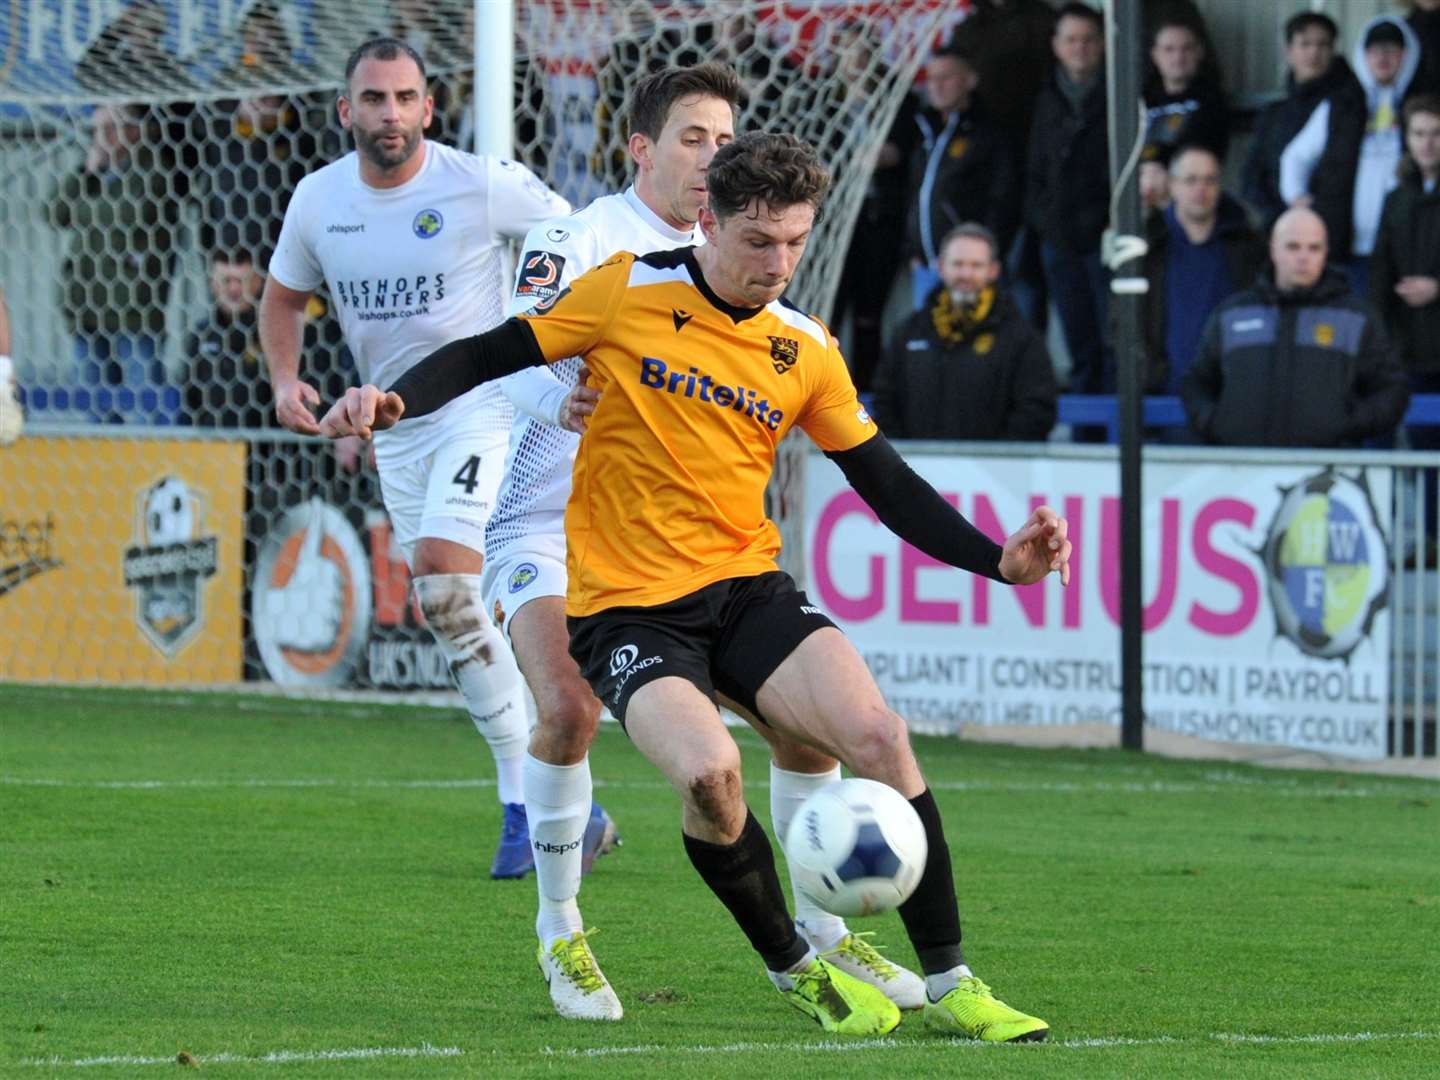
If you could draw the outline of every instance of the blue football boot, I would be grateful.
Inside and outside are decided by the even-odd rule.
[[[530,845],[526,812],[524,804],[506,802],[503,806],[504,814],[502,832],[490,871],[491,879],[522,879],[534,869],[533,853]]]
[[[621,846],[622,842],[612,818],[599,804],[592,801],[591,813],[584,834],[582,848],[582,874],[588,874],[599,856],[607,854],[617,847]]]

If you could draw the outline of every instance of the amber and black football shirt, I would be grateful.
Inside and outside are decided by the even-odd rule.
[[[545,310],[522,315],[548,361],[582,355],[602,396],[578,451],[566,517],[569,616],[585,616],[615,606],[653,606],[679,598],[716,581],[772,571],[781,545],[778,529],[765,515],[764,496],[780,440],[796,424],[824,451],[846,451],[872,438],[877,429],[861,405],[836,342],[822,323],[779,300],[757,310],[732,308],[708,289],[690,247],[639,257],[623,252],[583,275]]]

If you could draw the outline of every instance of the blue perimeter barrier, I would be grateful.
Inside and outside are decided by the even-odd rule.
[[[1118,400],[1112,395],[1059,395],[1057,423],[1071,425],[1105,426],[1108,442],[1118,442]],[[1181,400],[1174,396],[1149,396],[1143,399],[1143,425],[1152,428],[1185,428],[1187,421]],[[1402,424],[1409,426],[1440,426],[1440,395],[1413,395]]]

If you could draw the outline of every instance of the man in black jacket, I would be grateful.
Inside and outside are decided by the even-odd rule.
[[[1327,247],[1324,223],[1314,211],[1299,207],[1282,214],[1270,238],[1273,275],[1263,273],[1254,286],[1231,297],[1217,309],[1207,324],[1196,361],[1182,381],[1181,392],[1192,428],[1207,442],[1238,446],[1344,447],[1391,432],[1404,414],[1410,396],[1385,329],[1366,302],[1353,295],[1342,272],[1325,266]]]
[[[213,304],[210,314],[189,332],[184,349],[188,364],[183,403],[185,423],[193,426],[231,428],[265,428],[274,426],[270,386],[258,335],[257,303],[262,281],[247,250],[216,251],[211,254],[209,280]]]
[[[891,438],[1044,441],[1053,427],[1056,414],[1056,389],[1052,361],[1041,338],[997,286],[1000,265],[995,235],[979,224],[960,224],[941,241],[940,285],[931,292],[924,308],[913,313],[901,329],[877,372],[872,414],[883,432]]]
[[[1325,221],[1330,248],[1341,259],[1350,251],[1355,175],[1368,116],[1366,95],[1349,64],[1334,52],[1339,29],[1327,15],[1306,11],[1292,17],[1286,25],[1287,96],[1267,108],[1260,116],[1243,172],[1242,196],[1262,215],[1264,228],[1268,230],[1288,207],[1309,206]]]
[[[1440,0],[1411,0],[1411,10],[1406,19],[1420,41],[1421,57],[1420,65],[1409,88],[1412,95],[1427,94],[1440,94]]]
[[[917,310],[938,281],[935,272],[940,240],[954,227],[968,221],[987,225],[1006,251],[1020,212],[1018,183],[1011,147],[989,117],[983,101],[975,96],[980,79],[970,56],[950,45],[933,55],[927,67],[925,89],[929,105],[914,117],[920,138],[912,156],[909,232],[909,249],[914,265],[914,303]]]
[[[1168,186],[1166,172],[1175,153],[1184,146],[1205,146],[1223,163],[1229,142],[1229,109],[1221,86],[1204,69],[1206,54],[1200,28],[1183,15],[1162,16],[1151,37],[1150,64],[1143,86],[1145,113],[1145,140],[1140,159],[1142,199],[1150,206],[1159,205]]]
[[[1401,167],[1400,185],[1386,198],[1370,268],[1370,298],[1394,336],[1405,368],[1415,392],[1440,393],[1440,97],[1427,95],[1409,99],[1403,111],[1408,155]]]
[[[1233,293],[1253,282],[1266,261],[1263,240],[1252,230],[1241,204],[1221,191],[1221,164],[1213,152],[1204,146],[1188,146],[1173,154],[1168,171],[1168,206],[1150,213],[1146,221],[1147,252],[1143,272],[1150,286],[1144,301],[1145,390],[1149,393],[1177,394],[1181,379],[1195,357],[1208,315]]]
[[[1396,339],[1402,364],[1413,393],[1440,394],[1440,96],[1423,95],[1410,98],[1403,111],[1407,156],[1402,166],[1399,186],[1387,196],[1369,269],[1370,298]],[[1440,450],[1440,427],[1415,425],[1406,430],[1410,447],[1419,450]],[[1440,515],[1440,500],[1437,496],[1436,470],[1430,468],[1426,487],[1427,531],[1433,540]]]
[[[1071,391],[1097,394],[1109,384],[1104,338],[1108,320],[1108,285],[1098,250],[1107,219],[1110,194],[1106,113],[1103,22],[1097,12],[1083,4],[1073,2],[1060,10],[1052,45],[1058,62],[1037,100],[1028,154],[1025,220],[1040,238],[1046,284],[1060,316],[1071,361]]]

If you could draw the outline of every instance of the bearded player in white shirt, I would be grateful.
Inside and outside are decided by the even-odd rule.
[[[509,286],[505,246],[539,222],[569,212],[569,204],[518,163],[460,152],[422,137],[433,111],[421,55],[397,39],[377,38],[360,45],[347,62],[345,88],[337,103],[341,124],[354,133],[357,150],[309,175],[298,186],[288,207],[261,304],[259,323],[280,422],[292,432],[319,434],[312,412],[320,395],[298,376],[305,309],[313,290],[325,283],[363,380],[387,384],[440,345],[500,323]],[[411,570],[418,602],[463,694],[468,712],[495,756],[504,823],[491,877],[522,877],[533,867],[524,816],[521,764],[528,737],[524,689],[513,655],[488,615],[480,590],[485,524],[494,505],[514,410],[499,389],[479,387],[427,418],[374,440],[384,503]]]
[[[521,669],[535,697],[539,716],[524,763],[524,786],[539,896],[537,956],[558,1013],[573,1019],[613,1020],[622,1017],[623,1007],[594,960],[576,902],[582,873],[582,843],[593,801],[587,752],[596,732],[600,706],[570,655],[563,603],[566,589],[564,517],[576,447],[599,394],[580,380],[581,362],[574,359],[514,374],[498,384],[518,408],[500,495],[486,530],[482,586],[487,606],[508,636]],[[706,199],[705,172],[717,149],[733,139],[733,118],[742,90],[735,71],[721,64],[705,64],[648,74],[635,85],[627,104],[628,148],[636,167],[634,184],[623,193],[599,198],[572,216],[537,225],[525,240],[510,315],[553,300],[577,277],[620,250],[640,254],[704,243],[696,218]],[[902,1008],[919,1009],[925,1002],[925,984],[916,974],[889,962],[863,937],[794,891],[797,925],[812,945],[843,969],[881,989]],[[794,813],[810,793],[841,775],[834,759],[772,733],[771,808],[775,834],[784,837]],[[674,312],[676,333],[690,316]]]

